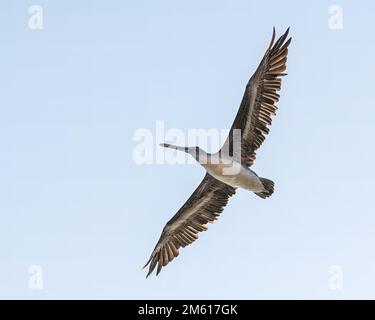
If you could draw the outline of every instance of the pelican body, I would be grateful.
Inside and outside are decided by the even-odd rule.
[[[263,198],[271,195],[273,191],[273,184],[271,180],[259,177],[255,172],[243,164],[234,157],[227,156],[222,152],[212,153],[214,154],[207,153],[202,149],[198,147],[185,147],[164,143],[160,146],[184,152],[190,155],[202,166],[203,166],[210,175],[220,181],[234,188],[241,188],[250,191]]]
[[[274,184],[271,180],[260,177],[250,169],[256,159],[256,152],[260,147],[265,139],[272,121],[271,117],[275,115],[277,110],[276,103],[280,97],[277,92],[281,89],[281,78],[285,75],[288,47],[291,42],[291,38],[287,39],[289,28],[275,43],[275,29],[273,29],[271,42],[258,67],[248,82],[240,106],[225,143],[219,152],[212,154],[207,153],[198,147],[184,147],[167,144],[162,144],[162,146],[185,152],[194,157],[206,170],[206,174],[197,188],[185,203],[164,227],[160,237],[145,266],[149,265],[148,277],[157,266],[157,276],[162,268],[179,255],[179,249],[193,243],[198,237],[198,233],[207,230],[207,224],[216,221],[228,202],[229,198],[235,194],[237,187],[254,192],[258,196],[264,199],[272,195],[274,190]]]

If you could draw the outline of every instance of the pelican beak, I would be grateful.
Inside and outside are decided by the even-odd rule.
[[[171,145],[166,143],[161,143],[160,146],[166,148],[171,148]]]
[[[182,151],[184,152],[188,152],[188,148],[187,147],[183,147],[170,144],[166,143],[161,143],[160,146],[166,148],[170,148],[176,150]]]

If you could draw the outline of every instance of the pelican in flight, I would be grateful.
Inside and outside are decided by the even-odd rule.
[[[272,195],[274,190],[274,182],[268,179],[260,177],[250,169],[255,160],[256,151],[260,147],[269,131],[268,127],[271,123],[271,116],[276,114],[277,108],[275,104],[279,99],[278,91],[281,87],[281,77],[285,75],[288,48],[291,38],[287,40],[289,29],[275,42],[275,27],[269,47],[255,72],[247,83],[244,95],[237,114],[228,136],[220,151],[212,154],[207,153],[198,147],[182,147],[169,144],[162,144],[161,146],[185,152],[191,155],[206,169],[206,173],[201,183],[182,207],[166,224],[156,245],[149,259],[144,267],[149,266],[149,270],[146,278],[157,268],[156,274],[158,275],[162,268],[179,255],[179,249],[193,243],[198,237],[198,233],[207,230],[207,224],[215,221],[223,210],[231,196],[235,194],[236,188],[242,188],[253,192],[258,196],[264,199]]]

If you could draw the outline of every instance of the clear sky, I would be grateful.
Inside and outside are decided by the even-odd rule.
[[[1,49],[0,74],[0,297],[7,298],[375,298],[375,215],[373,203],[375,172],[373,83],[375,47],[373,39],[375,3],[371,1],[206,1],[80,1],[4,0],[0,6],[0,29]],[[191,246],[182,250],[179,257],[166,267],[159,276],[145,280],[145,270],[141,271],[166,222],[180,207],[202,179],[205,171],[197,165],[137,165],[133,158],[135,130],[145,128],[154,131],[157,121],[164,121],[166,129],[216,128],[221,129],[230,127],[238,108],[246,82],[257,66],[269,42],[273,25],[280,34],[290,25],[293,38],[288,59],[288,74],[283,83],[278,115],[274,121],[269,135],[258,154],[254,169],[258,174],[275,180],[277,190],[272,198],[263,200],[246,191],[238,191],[218,221]],[[43,30],[29,29],[29,7],[36,4],[43,7]],[[336,3],[343,8],[343,29],[331,29],[329,8]],[[43,288],[32,286],[35,268],[42,272]]]

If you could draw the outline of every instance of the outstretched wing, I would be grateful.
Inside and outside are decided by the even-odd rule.
[[[236,192],[234,188],[214,178],[208,172],[198,187],[178,212],[172,218],[166,225],[163,230],[159,240],[154,249],[148,261],[144,267],[150,265],[147,277],[152,273],[156,266],[158,275],[162,268],[179,255],[179,248],[187,246],[196,240],[199,232],[207,230],[206,224],[211,223],[216,220],[226,205],[229,198]]]
[[[276,114],[277,107],[274,105],[279,99],[279,94],[277,94],[281,87],[281,77],[285,75],[286,64],[288,51],[288,47],[291,41],[291,37],[286,41],[289,29],[274,43],[275,39],[275,29],[273,29],[273,34],[271,42],[260,64],[248,83],[238,112],[232,126],[228,137],[221,150],[227,152],[232,156],[237,157],[241,162],[247,166],[251,166],[255,160],[256,150],[260,147],[269,131],[268,126],[272,124],[271,116]],[[233,143],[233,137],[237,137],[233,134],[235,129],[239,129],[241,134],[240,149]]]

